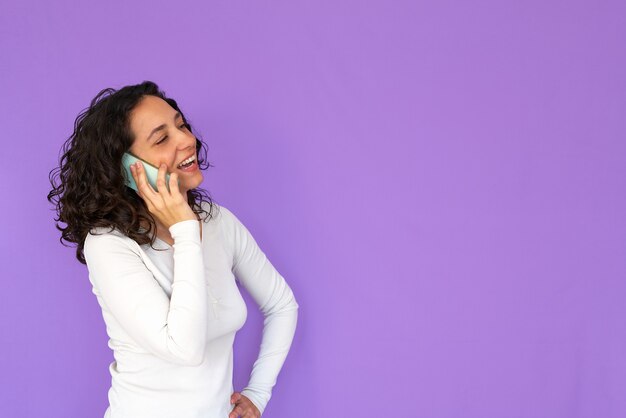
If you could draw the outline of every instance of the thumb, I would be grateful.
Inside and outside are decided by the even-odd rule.
[[[231,404],[236,402],[241,396],[241,394],[237,392],[234,392],[231,396]]]

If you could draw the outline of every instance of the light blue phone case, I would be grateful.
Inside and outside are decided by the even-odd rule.
[[[127,152],[125,152],[122,159],[122,164],[125,170],[126,178],[126,182],[127,186],[131,187],[136,191],[138,191],[137,186],[129,166],[137,161],[141,161],[143,164],[145,173],[149,183],[153,188],[154,190],[158,192],[156,181],[158,177],[158,168],[147,162],[146,161]],[[166,186],[169,191],[169,180],[170,174],[166,172]]]

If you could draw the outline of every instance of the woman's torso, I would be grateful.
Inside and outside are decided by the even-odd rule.
[[[212,219],[202,222],[202,250],[207,293],[209,305],[207,323],[207,335],[203,362],[198,366],[182,366],[164,361],[141,347],[124,330],[124,324],[119,323],[110,313],[94,287],[94,291],[101,306],[109,337],[109,347],[113,350],[115,359],[109,367],[112,378],[109,394],[109,407],[106,412],[105,418],[173,417],[178,418],[225,417],[232,408],[229,401],[232,393],[232,350],[235,334],[245,323],[247,316],[247,309],[232,272],[233,259],[228,236],[221,227],[219,211]],[[149,244],[139,245],[132,241],[139,249],[138,253],[142,261],[166,295],[171,298],[174,267],[174,247],[157,237],[153,246],[164,251],[153,250]]]

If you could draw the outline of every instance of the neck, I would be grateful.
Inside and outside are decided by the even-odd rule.
[[[169,231],[164,225],[159,222],[155,220],[156,222],[156,237],[169,244],[169,245],[173,245],[173,240]]]

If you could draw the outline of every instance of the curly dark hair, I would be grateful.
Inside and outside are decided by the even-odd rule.
[[[75,120],[74,131],[64,144],[58,166],[50,172],[49,177],[52,189],[47,196],[48,201],[54,204],[57,216],[55,220],[56,228],[61,231],[60,242],[66,247],[65,241],[77,244],[76,257],[80,263],[86,264],[83,251],[85,238],[92,228],[101,227],[116,229],[140,244],[150,243],[152,248],[155,238],[156,224],[143,199],[131,188],[126,186],[122,158],[134,142],[134,136],[130,128],[130,113],[145,95],[159,96],[181,114],[188,129],[193,132],[191,126],[174,99],[166,97],[164,92],[153,81],[145,81],[140,84],[126,86],[118,90],[107,88],[101,90],[91,102],[90,106],[82,111]],[[200,187],[187,192],[188,203],[196,215],[204,214],[204,220],[213,216],[214,203],[209,194]],[[199,168],[203,170],[214,166],[206,160],[206,146],[195,134]],[[202,201],[210,204],[208,213],[202,206]],[[149,229],[141,228],[142,224],[149,224]],[[59,226],[59,222],[66,223],[66,227]]]

